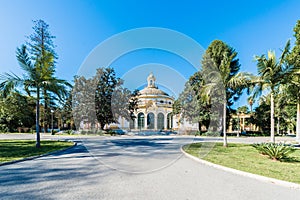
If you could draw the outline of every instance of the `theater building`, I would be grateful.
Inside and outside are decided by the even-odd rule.
[[[130,130],[168,130],[173,128],[172,106],[174,102],[174,97],[170,96],[165,92],[159,89],[156,83],[156,79],[152,72],[147,78],[147,86],[143,89],[139,91],[138,102],[138,108],[135,112],[136,119],[130,123]]]

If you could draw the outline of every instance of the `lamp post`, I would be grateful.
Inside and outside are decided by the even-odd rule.
[[[53,129],[53,116],[54,110],[51,110],[51,134],[53,135],[54,134]]]

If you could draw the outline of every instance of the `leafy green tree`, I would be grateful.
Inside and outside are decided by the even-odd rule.
[[[265,134],[270,134],[270,95],[266,96],[261,96],[259,101],[259,105],[254,109],[254,111],[253,115],[251,119],[251,123],[256,125],[256,126],[260,128],[261,131]]]
[[[247,86],[250,80],[250,74],[242,73],[238,73],[240,69],[239,59],[237,57],[237,52],[231,47],[223,42],[224,41],[216,40],[210,44],[205,53],[202,60],[202,67],[205,83],[201,90],[202,92],[202,98],[208,100],[212,101],[212,97],[216,98],[212,104],[212,106],[217,103],[221,101],[223,104],[223,120],[222,126],[224,142],[223,145],[227,146],[226,126],[227,122],[226,117],[227,110],[239,97],[242,93],[243,89]],[[225,89],[225,93],[223,92]]]
[[[29,94],[34,93],[36,94],[36,147],[40,147],[40,108],[41,92],[46,91],[51,92],[59,97],[63,94],[65,94],[65,89],[68,84],[66,80],[59,79],[55,77],[55,67],[54,65],[56,56],[52,49],[53,45],[52,38],[53,38],[48,31],[48,26],[43,20],[39,20],[34,22],[34,33],[28,38],[32,41],[27,44],[28,45],[23,45],[17,49],[17,59],[19,63],[21,68],[24,72],[23,77],[19,77],[13,73],[7,73],[3,74],[0,78],[3,82],[2,81],[0,85],[0,89],[3,91],[3,95],[7,95],[11,91],[18,87],[23,86],[25,91]]]
[[[192,76],[191,76],[185,85],[184,91],[180,94],[178,99],[174,102],[173,107],[173,114],[181,114],[182,118],[186,119],[190,122],[194,123],[198,123],[198,128],[201,133],[201,128],[203,124],[206,128],[208,128],[210,116],[210,106],[207,102],[203,101],[202,100],[199,92],[204,83],[201,72],[199,72],[201,71],[197,72]]]
[[[287,94],[286,98],[288,98],[290,102],[290,104],[293,104],[296,108],[296,140],[300,140],[300,96],[299,92],[300,88],[300,74],[294,74],[291,78],[289,84],[288,82],[287,90]],[[295,116],[291,116],[292,118]]]
[[[297,110],[296,119],[297,120],[296,125],[296,138],[299,142],[300,140],[300,93],[299,95],[300,87],[300,71],[299,73],[300,65],[300,20],[298,20],[294,28],[295,45],[292,50],[290,55],[288,56],[288,60],[289,64],[293,65],[299,71],[291,75],[290,80],[291,80],[288,87],[289,94],[291,94],[291,100],[292,98],[295,102],[297,106]]]
[[[293,133],[296,129],[296,121],[295,117],[297,112],[297,108],[292,104],[286,104],[284,108],[281,113],[280,124],[282,128],[280,128],[288,134]]]
[[[98,68],[96,74],[96,75],[88,79],[84,77],[75,77],[75,84],[72,91],[73,115],[76,120],[76,126],[80,128],[80,124],[84,121],[88,121],[91,125],[93,130],[95,124],[98,122],[100,125],[100,127],[103,131],[105,124],[116,123],[119,117],[123,117],[128,120],[130,120],[132,116],[130,115],[136,107],[136,101],[130,101],[133,95],[127,88],[122,87],[123,83],[121,79],[117,78],[115,72],[113,68]]]
[[[237,112],[240,113],[247,114],[248,112],[248,107],[246,106],[242,106],[237,108]]]
[[[138,108],[138,96],[140,95],[139,90],[137,90],[137,89],[133,91],[130,96],[128,110],[129,110],[130,120],[132,120],[133,124],[134,122],[135,121],[137,117],[134,114],[134,113]]]
[[[0,130],[6,132],[12,132],[17,131],[18,126],[19,127],[23,127],[30,128],[34,125],[34,121],[35,117],[34,112],[35,105],[34,104],[34,99],[31,97],[27,97],[20,94],[16,92],[13,92],[6,97],[4,98],[0,98]]]
[[[271,132],[271,142],[275,142],[274,123],[274,96],[275,92],[281,84],[287,83],[287,78],[292,74],[294,69],[293,65],[289,65],[286,61],[287,55],[289,54],[290,42],[288,41],[278,61],[276,57],[274,51],[268,51],[267,58],[264,54],[260,56],[256,56],[255,58],[257,62],[258,73],[258,77],[253,81],[256,83],[255,94],[260,94],[264,90],[270,90],[270,116],[271,124],[270,122]]]
[[[58,118],[58,123],[59,129],[63,130],[64,129],[75,129],[74,118],[73,120],[72,109],[72,95],[70,91],[69,94],[65,101],[61,102],[61,104],[62,106],[57,108],[55,113],[57,118]],[[64,126],[66,123],[67,127]]]
[[[96,87],[95,96],[95,106],[97,119],[99,123],[102,130],[106,124],[114,123],[118,121],[117,120],[114,116],[114,112],[115,113],[117,108],[120,108],[120,106],[115,107],[114,111],[113,113],[112,106],[112,99],[115,89],[122,84],[120,79],[116,77],[116,76],[115,72],[113,68],[98,68],[97,72],[95,77],[98,82]],[[120,103],[123,99],[124,98],[117,99],[119,98],[115,98],[113,103]]]
[[[82,127],[85,120],[86,121],[91,122],[96,120],[95,109],[95,105],[94,101],[95,97],[95,93],[94,89],[96,86],[95,80],[91,79],[86,79],[85,77],[81,76],[75,76],[74,79],[74,85],[72,91],[72,114],[74,118],[75,122],[75,126],[79,129],[80,129],[84,128]]]
[[[295,110],[296,112],[294,94],[291,94],[289,90],[290,88],[290,82],[286,83],[288,84],[283,84],[279,86],[275,92],[274,97],[274,101],[275,113],[274,111],[275,122],[277,125],[276,129],[277,131],[277,135],[281,135],[281,132],[285,131],[292,127],[293,125],[291,124],[293,120],[292,121],[289,119],[293,119],[296,115]],[[295,109],[292,108],[294,107]]]

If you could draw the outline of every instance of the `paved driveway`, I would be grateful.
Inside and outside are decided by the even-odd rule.
[[[0,166],[0,199],[117,199],[156,199],[196,199],[213,200],[222,199],[226,200],[255,199],[273,200],[280,199],[297,199],[300,195],[300,191],[279,186],[244,177],[226,172],[200,164],[182,155],[179,148],[183,144],[191,142],[191,138],[180,137],[176,138],[166,137],[157,138],[151,137],[93,137],[77,138],[78,146],[66,152],[5,166]]]

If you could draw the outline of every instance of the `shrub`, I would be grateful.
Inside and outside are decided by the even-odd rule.
[[[114,130],[110,129],[106,129],[106,134],[110,134],[111,136],[115,136],[116,134],[116,132]]]
[[[74,133],[73,130],[65,130],[64,133],[71,135]]]
[[[202,134],[202,132],[198,131],[197,130],[194,134],[196,135],[194,136],[201,136]]]
[[[208,131],[204,133],[203,136],[215,137],[219,137],[221,135],[220,132],[215,131],[215,132],[212,131]]]
[[[270,158],[274,160],[280,160],[288,158],[288,155],[296,150],[295,149],[295,148],[291,146],[289,146],[283,143],[277,143],[279,144],[273,143],[262,143],[258,144],[253,144],[253,147],[257,149],[261,154],[266,155]]]

